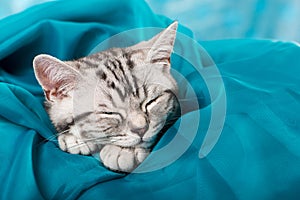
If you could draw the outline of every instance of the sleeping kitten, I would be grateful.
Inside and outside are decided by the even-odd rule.
[[[108,169],[123,172],[131,172],[147,157],[157,140],[158,136],[164,125],[174,118],[179,106],[176,98],[177,92],[177,85],[170,73],[170,58],[176,36],[177,22],[175,22],[151,39],[126,48],[114,48],[72,61],[61,61],[49,55],[42,54],[35,57],[33,62],[35,75],[45,94],[47,111],[54,125],[59,133],[58,138],[59,147],[64,151],[74,154],[88,155],[99,151],[101,160]]]

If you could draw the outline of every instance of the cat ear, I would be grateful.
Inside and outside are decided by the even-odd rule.
[[[170,57],[173,50],[174,44],[176,37],[176,33],[178,25],[178,24],[177,20],[171,24],[165,29],[161,32],[154,36],[154,37],[147,41],[143,41],[131,47],[131,49],[136,50],[144,50],[146,53],[147,57],[144,57],[143,60],[146,60],[151,63],[160,62],[164,62],[168,64],[170,63]]]
[[[33,61],[34,72],[37,79],[39,83],[42,87],[45,93],[46,99],[49,101],[54,101],[57,99],[61,99],[67,96],[68,92],[73,89],[80,74],[79,72],[67,64],[63,62],[56,58],[49,55],[42,54],[35,57]]]
[[[173,50],[174,45],[176,37],[176,33],[178,25],[178,21],[175,21],[164,30],[158,34],[148,41],[151,45],[151,49],[148,53],[147,59],[152,63],[159,62],[165,62],[170,63],[170,57]]]

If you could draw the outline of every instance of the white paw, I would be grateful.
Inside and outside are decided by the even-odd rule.
[[[135,156],[136,160],[138,163],[138,164],[142,163],[145,159],[150,153],[150,151],[142,148],[136,148],[135,151]]]
[[[82,139],[78,138],[71,134],[63,134],[59,136],[58,137],[58,141],[60,149],[64,151],[68,152],[72,154],[77,154],[88,155],[93,153],[99,149],[99,148],[96,144],[89,142],[84,142]]]
[[[134,149],[132,148],[125,148],[113,145],[105,145],[100,152],[100,158],[104,165],[108,168],[114,171],[124,172],[128,172],[127,173],[132,171],[149,155],[149,151],[139,148]]]

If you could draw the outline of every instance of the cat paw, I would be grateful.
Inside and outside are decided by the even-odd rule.
[[[144,149],[138,148],[126,148],[113,145],[105,145],[100,152],[100,158],[104,165],[105,166],[111,170],[120,172],[124,172],[128,173],[133,171],[149,154],[149,151]]]
[[[97,145],[90,142],[85,142],[81,139],[74,136],[75,135],[68,134],[64,134],[59,136],[58,137],[58,141],[60,149],[64,151],[68,152],[72,154],[77,154],[88,155],[93,153],[97,151],[99,148]]]

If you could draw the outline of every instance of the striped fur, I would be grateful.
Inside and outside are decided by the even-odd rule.
[[[101,160],[105,166],[112,170],[124,172],[130,172],[144,160],[157,140],[159,134],[164,126],[168,124],[178,110],[177,89],[176,83],[170,73],[170,57],[173,47],[176,34],[177,22],[175,22],[166,29],[148,41],[144,41],[133,46],[125,48],[114,48],[72,61],[61,61],[49,55],[38,55],[34,60],[34,67],[36,78],[44,90],[46,99],[47,110],[52,121],[59,133],[58,138],[59,145],[61,149],[70,153],[87,155],[99,151]]]

